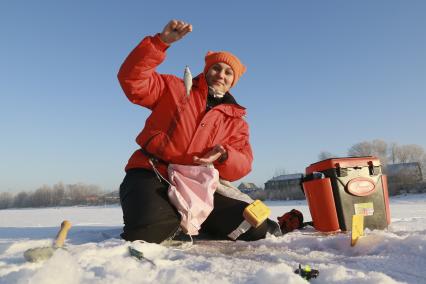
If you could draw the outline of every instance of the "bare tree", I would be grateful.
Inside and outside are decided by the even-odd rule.
[[[61,182],[54,185],[53,184],[52,195],[52,206],[57,206],[61,204],[64,199],[65,195],[65,187],[63,183]]]
[[[354,145],[348,150],[348,155],[351,156],[357,156],[355,157],[363,156],[367,156],[372,155],[373,149],[372,151],[372,146],[370,142],[364,141],[365,142],[361,142]]]
[[[387,154],[388,150],[387,149],[388,147],[386,142],[382,140],[377,139],[372,141],[373,149],[373,155],[379,157],[381,161],[382,164],[386,165],[388,160],[387,158]]]
[[[399,147],[398,144],[393,142],[393,143],[390,144],[389,148],[388,152],[389,150],[389,161],[393,164],[395,164],[397,159],[397,152]]]
[[[381,161],[382,164],[386,165],[387,163],[387,143],[382,140],[377,139],[370,142],[366,141],[358,143],[352,146],[348,151],[348,155],[357,157],[364,156],[374,156],[378,157]]]
[[[52,189],[47,185],[43,185],[42,187],[38,189],[32,194],[31,199],[31,206],[37,207],[41,207],[52,206]]]
[[[399,163],[418,162],[422,162],[423,155],[425,154],[424,149],[420,146],[415,144],[411,144],[409,145],[404,145],[397,147],[396,152],[396,158]]]
[[[13,207],[18,208],[29,207],[30,205],[30,197],[28,193],[26,192],[19,192],[14,198]]]
[[[13,201],[13,195],[11,193],[7,192],[3,192],[1,193],[0,194],[0,209],[6,209],[12,207]]]

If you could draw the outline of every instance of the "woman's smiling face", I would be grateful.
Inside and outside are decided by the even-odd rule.
[[[206,79],[208,86],[213,87],[217,91],[223,93],[228,92],[232,85],[234,78],[234,73],[232,68],[227,64],[222,62],[218,62],[211,66],[208,71],[206,75]]]

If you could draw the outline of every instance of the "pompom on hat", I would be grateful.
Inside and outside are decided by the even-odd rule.
[[[246,68],[241,62],[238,58],[229,52],[224,51],[214,52],[212,51],[208,51],[205,57],[205,63],[204,74],[207,74],[208,71],[211,66],[219,62],[222,62],[228,64],[232,69],[234,73],[234,79],[231,86],[234,86],[242,75],[246,72]]]

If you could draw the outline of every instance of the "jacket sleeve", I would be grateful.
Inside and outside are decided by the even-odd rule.
[[[250,172],[252,168],[253,156],[251,147],[249,141],[249,131],[247,123],[243,120],[243,124],[239,126],[237,132],[230,137],[227,144],[223,145],[227,152],[228,156],[226,160],[222,162],[218,162],[214,163],[216,169],[218,169],[221,178],[230,181],[234,181],[240,179],[245,176]]]
[[[166,43],[162,42],[158,33],[157,35],[144,38],[141,42],[128,56],[122,65],[118,73],[118,79],[122,88],[129,100],[133,103],[152,109],[155,107],[156,103],[165,91],[166,87],[164,76],[155,71],[156,67],[162,63],[166,56],[165,50],[169,47]]]

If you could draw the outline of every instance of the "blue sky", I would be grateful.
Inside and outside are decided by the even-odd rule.
[[[376,139],[403,144],[417,144],[426,149],[426,16],[426,1],[251,1],[99,1],[16,1],[0,2],[0,97],[0,191],[32,190],[44,184],[51,185],[58,182],[96,184],[107,190],[117,189],[124,176],[124,165],[137,146],[134,140],[144,124],[148,111],[129,102],[120,88],[115,75],[127,55],[144,36],[158,33],[171,18],[181,19],[193,24],[193,32],[169,49],[167,58],[157,71],[182,76],[185,65],[189,65],[194,75],[202,71],[205,53],[209,50],[227,50],[236,54],[249,69],[232,91],[238,102],[247,108],[255,160],[252,173],[242,180],[263,184],[277,171],[302,172],[306,166],[316,161],[321,150],[343,156],[354,143]]]

